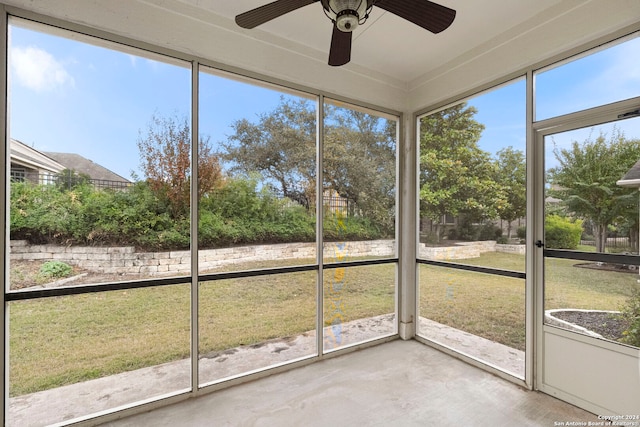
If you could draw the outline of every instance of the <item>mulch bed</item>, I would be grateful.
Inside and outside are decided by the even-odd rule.
[[[628,325],[620,316],[613,313],[586,311],[567,311],[554,312],[553,316],[559,319],[578,325],[601,335],[605,338],[614,341],[618,341],[623,336],[622,332],[626,330]]]
[[[574,267],[583,268],[606,271],[607,271],[636,274],[637,275],[639,274],[637,268],[629,268],[629,266],[621,264],[596,263],[580,263],[578,264],[574,264]]]

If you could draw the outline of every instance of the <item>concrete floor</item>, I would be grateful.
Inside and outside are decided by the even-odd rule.
[[[527,391],[515,385],[417,342],[398,340],[373,347],[209,394],[201,397],[107,424],[112,427],[141,426],[440,426],[552,426],[562,423],[597,421],[596,416],[541,393]]]

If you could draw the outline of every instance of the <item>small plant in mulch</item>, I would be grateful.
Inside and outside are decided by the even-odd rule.
[[[621,316],[628,325],[627,329],[622,333],[623,337],[620,341],[633,346],[640,347],[640,290],[635,290],[633,294],[621,311],[622,312]]]
[[[71,275],[74,269],[69,265],[63,262],[59,261],[49,261],[42,264],[37,275],[41,278],[47,280],[59,279],[67,277]]]

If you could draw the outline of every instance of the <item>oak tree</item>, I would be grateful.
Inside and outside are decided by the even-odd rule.
[[[248,175],[258,172],[266,183],[283,196],[309,207],[315,193],[315,175],[316,115],[315,110],[308,101],[283,98],[275,111],[259,115],[256,123],[244,118],[232,123],[233,134],[221,143],[223,150],[219,155],[232,166],[228,169],[232,173],[242,173]]]
[[[351,210],[350,214],[365,217],[379,226],[380,230],[389,233],[393,231],[395,196],[395,167],[396,125],[394,121],[353,109],[327,104],[324,109],[325,113],[323,149],[323,190],[347,199]],[[232,124],[233,132],[223,144],[221,157],[229,163],[231,172],[250,175],[257,172],[262,176],[264,184],[272,187],[282,195],[311,209],[316,197],[316,132],[317,122],[315,106],[308,101],[283,98],[275,110],[259,115],[256,123],[244,118]]]

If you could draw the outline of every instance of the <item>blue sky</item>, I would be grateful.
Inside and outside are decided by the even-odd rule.
[[[11,136],[41,151],[70,152],[80,154],[110,169],[126,178],[130,178],[132,171],[140,175],[139,154],[136,143],[144,133],[153,115],[164,116],[189,117],[191,113],[191,81],[190,64],[176,61],[171,64],[129,53],[120,52],[72,40],[48,35],[17,27],[11,27],[10,106]],[[201,113],[200,130],[215,143],[229,134],[229,124],[244,117],[255,119],[258,114],[272,110],[280,103],[280,92],[202,73],[201,80],[200,107]]]
[[[487,92],[468,100],[468,104],[478,109],[474,119],[486,126],[479,143],[480,148],[491,153],[495,153],[501,149],[509,146],[524,152],[526,147],[526,83],[524,79],[518,79],[491,91]]]
[[[140,175],[137,142],[153,115],[189,117],[191,109],[191,81],[189,64],[176,61],[168,63],[150,54],[131,50],[124,52],[47,34],[12,25],[10,31],[10,114],[11,136],[41,151],[71,152],[80,154],[127,178],[134,172]],[[602,52],[541,74],[536,81],[538,119],[545,118],[640,95],[640,37]],[[230,124],[243,117],[256,121],[258,114],[271,112],[280,102],[281,92],[203,73],[200,84],[200,132],[210,136],[213,143],[223,140],[231,133]],[[479,110],[475,118],[486,126],[480,144],[484,150],[494,153],[503,147],[510,146],[525,151],[525,80],[520,80],[468,100]],[[628,137],[640,137],[640,124],[631,120],[617,123]],[[559,135],[553,139],[561,145],[571,141],[565,136]],[[572,133],[574,138],[586,138],[590,129],[582,133]],[[612,129],[609,125],[602,128],[606,133]]]

